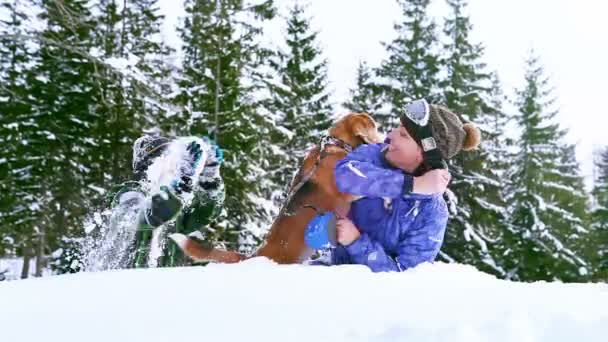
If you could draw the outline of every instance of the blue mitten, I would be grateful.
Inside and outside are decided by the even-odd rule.
[[[319,214],[312,219],[308,224],[305,233],[305,243],[310,247],[314,249],[324,249],[334,247],[336,247],[336,217],[334,213],[330,212],[325,212],[327,213]]]

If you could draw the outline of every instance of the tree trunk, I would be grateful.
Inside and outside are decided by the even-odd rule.
[[[219,115],[220,107],[221,85],[221,53],[217,54],[216,73],[215,105],[213,139],[215,143],[219,144],[218,137],[219,133]],[[218,13],[218,20],[220,20],[221,11],[220,7],[221,5],[220,0],[217,0],[216,5],[216,9]],[[221,52],[222,50],[222,38],[221,34],[218,38],[218,51]]]
[[[21,279],[25,279],[28,278],[29,274],[30,262],[32,254],[32,251],[30,246],[29,245],[24,247],[23,252],[23,263],[21,275]]]
[[[38,229],[40,229],[38,236],[37,250],[36,253],[36,265],[35,276],[37,277],[41,277],[42,275],[42,270],[44,266],[45,262],[44,250],[45,244],[45,239],[46,235],[45,232],[45,228],[46,227],[42,226]]]

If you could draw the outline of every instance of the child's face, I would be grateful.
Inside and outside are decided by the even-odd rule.
[[[385,158],[390,164],[407,172],[412,173],[419,167],[423,160],[423,156],[422,149],[410,135],[404,127],[401,124],[400,126],[390,131],[388,135],[390,142],[385,153]]]

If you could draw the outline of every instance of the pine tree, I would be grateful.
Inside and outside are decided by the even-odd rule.
[[[594,206],[591,212],[592,216],[592,223],[588,240],[588,253],[592,266],[592,276],[594,280],[603,281],[608,281],[608,186],[608,147],[604,147],[595,162],[597,173],[592,192],[594,201]]]
[[[273,139],[275,144],[282,149],[281,158],[275,158],[273,167],[275,184],[289,184],[308,148],[313,144],[318,143],[330,125],[331,108],[327,86],[327,61],[321,57],[322,51],[317,46],[317,32],[311,32],[310,21],[305,15],[305,9],[297,3],[291,10],[287,23],[287,32],[286,39],[287,51],[278,51],[271,64],[277,75],[278,80],[269,86],[272,97],[267,109],[276,117],[276,122],[281,128]]]
[[[489,107],[492,75],[486,71],[486,64],[482,62],[484,49],[481,43],[473,44],[470,40],[470,34],[473,28],[466,11],[468,5],[466,0],[446,0],[451,10],[450,16],[445,19],[444,31],[447,41],[443,46],[445,56],[442,61],[446,69],[447,77],[440,82],[443,98],[441,102],[450,108],[473,116],[477,116],[491,108]]]
[[[39,18],[46,26],[39,35],[40,45],[37,54],[38,64],[35,69],[36,78],[32,85],[32,96],[34,100],[35,124],[42,132],[32,136],[29,148],[40,156],[36,164],[43,172],[36,180],[43,190],[40,197],[46,202],[40,215],[36,217],[37,248],[39,260],[45,254],[57,248],[61,237],[71,234],[80,227],[81,220],[88,211],[89,201],[97,192],[88,186],[92,180],[91,166],[95,160],[95,147],[97,143],[93,134],[93,128],[100,118],[95,111],[95,105],[101,101],[98,91],[96,66],[94,60],[89,54],[92,47],[92,37],[93,23],[87,1],[82,0],[48,1],[41,1],[41,11]]]
[[[459,262],[472,264],[482,270],[503,276],[504,272],[499,266],[500,250],[497,245],[505,222],[506,206],[502,193],[502,175],[505,165],[498,164],[495,158],[504,155],[505,146],[499,137],[504,136],[504,127],[497,127],[505,122],[499,91],[500,87],[497,79],[485,71],[485,64],[481,61],[483,56],[483,48],[481,44],[472,44],[469,39],[472,28],[469,17],[465,14],[467,3],[463,0],[447,0],[451,13],[445,22],[444,33],[448,39],[442,48],[446,55],[443,60],[446,70],[446,78],[441,81],[445,105],[451,110],[462,115],[465,121],[471,121],[477,124],[482,132],[482,144],[478,150],[460,154],[451,160],[450,170],[453,175],[453,181],[451,187],[458,199],[457,212],[449,222],[444,245],[442,252],[451,259]]]
[[[353,112],[362,112],[370,114],[379,122],[386,122],[390,120],[386,116],[392,115],[383,111],[383,102],[381,90],[373,81],[373,71],[367,64],[365,61],[361,61],[357,67],[356,87],[350,90],[350,99],[343,103],[343,106],[347,109]]]
[[[488,95],[490,99],[488,111],[476,119],[484,130],[483,143],[483,148],[488,151],[488,169],[497,173],[497,178],[505,182],[504,174],[510,165],[510,159],[513,157],[510,151],[514,145],[514,140],[507,134],[508,126],[513,122],[512,118],[504,108],[504,103],[507,102],[507,98],[502,89],[501,83],[496,73],[492,73],[490,77],[491,83],[490,90]]]
[[[270,152],[269,138],[272,134],[272,126],[261,110],[261,100],[253,97],[262,87],[258,70],[262,63],[268,56],[268,52],[257,44],[256,40],[262,32],[260,23],[274,15],[271,1],[251,5],[241,0],[219,0],[213,1],[187,0],[185,6],[187,14],[180,31],[183,42],[183,56],[182,75],[178,83],[181,90],[174,102],[184,110],[169,119],[164,126],[179,134],[188,134],[211,137],[224,149],[226,162],[222,169],[222,174],[226,184],[226,214],[222,223],[209,232],[208,237],[217,239],[236,247],[240,244],[244,249],[258,243],[256,232],[269,221],[269,214],[259,203],[263,201],[262,187],[267,175],[265,158]]]
[[[383,61],[377,72],[381,79],[376,83],[382,90],[391,106],[393,114],[402,114],[406,104],[411,100],[423,98],[432,103],[438,102],[438,76],[440,68],[439,56],[435,52],[438,46],[438,40],[435,23],[428,17],[427,12],[430,0],[399,0],[403,15],[403,21],[395,26],[398,36],[389,44],[384,44],[389,55],[387,59]],[[380,127],[394,127],[398,122],[398,115],[389,116],[387,122],[380,122]]]
[[[35,141],[49,135],[48,131],[38,125],[32,104],[31,87],[34,77],[32,69],[36,63],[33,50],[35,44],[27,44],[28,38],[35,34],[31,29],[27,29],[25,24],[32,19],[26,14],[32,12],[34,6],[30,1],[15,0],[1,3],[3,16],[0,21],[0,141],[3,147],[0,152],[0,225],[0,256],[6,253],[21,255],[35,247],[33,239],[41,210],[46,204],[42,179],[46,172],[40,165],[39,160],[44,157]]]
[[[99,51],[98,56],[96,83],[98,88],[100,101],[95,106],[95,111],[99,116],[100,120],[96,120],[92,133],[96,142],[94,155],[97,157],[92,162],[91,168],[93,172],[93,185],[102,189],[107,189],[120,178],[124,178],[129,169],[130,161],[125,158],[130,156],[125,147],[124,137],[133,137],[133,119],[127,116],[132,113],[125,99],[126,93],[123,85],[126,81],[124,76],[111,65],[105,63],[108,61],[117,60],[126,56],[121,50],[125,40],[120,37],[125,31],[121,29],[121,21],[125,20],[121,13],[115,0],[100,0],[96,2],[95,30],[92,34],[93,43]]]
[[[163,17],[159,12],[157,0],[133,0],[121,2],[122,8],[118,7],[116,0],[100,0],[97,4],[95,43],[100,51],[99,58],[104,63],[98,67],[100,94],[101,100],[95,109],[104,119],[97,122],[95,135],[98,141],[97,163],[93,166],[95,170],[99,170],[97,187],[105,188],[131,176],[131,143],[146,129],[158,128],[162,122],[162,117],[168,109],[167,96],[170,90],[166,82],[170,70],[166,60],[171,51],[160,39],[160,33]]]
[[[135,121],[140,121],[140,125],[149,128],[158,126],[162,122],[163,118],[170,110],[169,103],[166,99],[171,89],[172,84],[167,84],[171,79],[172,67],[169,63],[169,56],[174,52],[161,38],[161,32],[164,16],[160,14],[159,0],[131,0],[128,7],[122,11],[121,26],[121,44],[120,53],[123,58],[135,57],[136,61],[133,65],[127,90],[127,99],[129,106],[137,117]]]
[[[555,199],[559,206],[569,212],[574,214],[572,221],[564,221],[565,225],[564,228],[577,228],[576,235],[584,234],[586,229],[581,229],[589,226],[588,207],[589,194],[584,189],[584,182],[580,165],[576,158],[576,145],[564,143],[560,146],[559,153],[559,162],[556,174],[550,179],[548,185],[555,185]],[[577,222],[578,224],[572,226],[572,222]],[[563,234],[568,234],[565,230]],[[563,132],[564,136],[567,133]]]
[[[551,280],[558,279],[570,281],[579,279],[585,272],[586,263],[573,249],[577,234],[585,231],[583,225],[585,221],[578,209],[578,203],[573,206],[564,206],[568,202],[579,202],[584,196],[584,192],[573,156],[563,152],[573,153],[572,149],[565,146],[563,139],[565,132],[554,122],[557,111],[550,110],[554,100],[551,96],[549,81],[545,78],[537,57],[532,54],[527,61],[526,82],[524,88],[518,92],[517,104],[519,111],[517,121],[522,130],[522,134],[519,140],[521,149],[517,154],[510,174],[512,187],[508,199],[511,222],[504,236],[505,244],[507,248],[503,262],[509,278],[527,281],[532,280]]]

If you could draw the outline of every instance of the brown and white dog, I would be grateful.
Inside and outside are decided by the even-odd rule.
[[[313,206],[322,212],[331,211],[346,211],[350,203],[354,198],[350,195],[339,192],[336,185],[334,171],[336,163],[347,155],[349,147],[353,149],[362,144],[370,144],[382,142],[382,138],[378,132],[377,125],[370,115],[363,113],[350,113],[338,120],[328,131],[328,136],[330,140],[321,146],[316,146],[309,151],[290,187],[290,195],[281,212],[274,221],[261,247],[252,255],[248,256],[232,251],[228,251],[205,246],[197,241],[181,234],[174,234],[170,236],[187,256],[196,261],[208,261],[224,263],[233,263],[257,256],[264,256],[280,264],[300,263],[310,256],[313,251],[303,242],[307,224],[318,212],[305,206]]]

